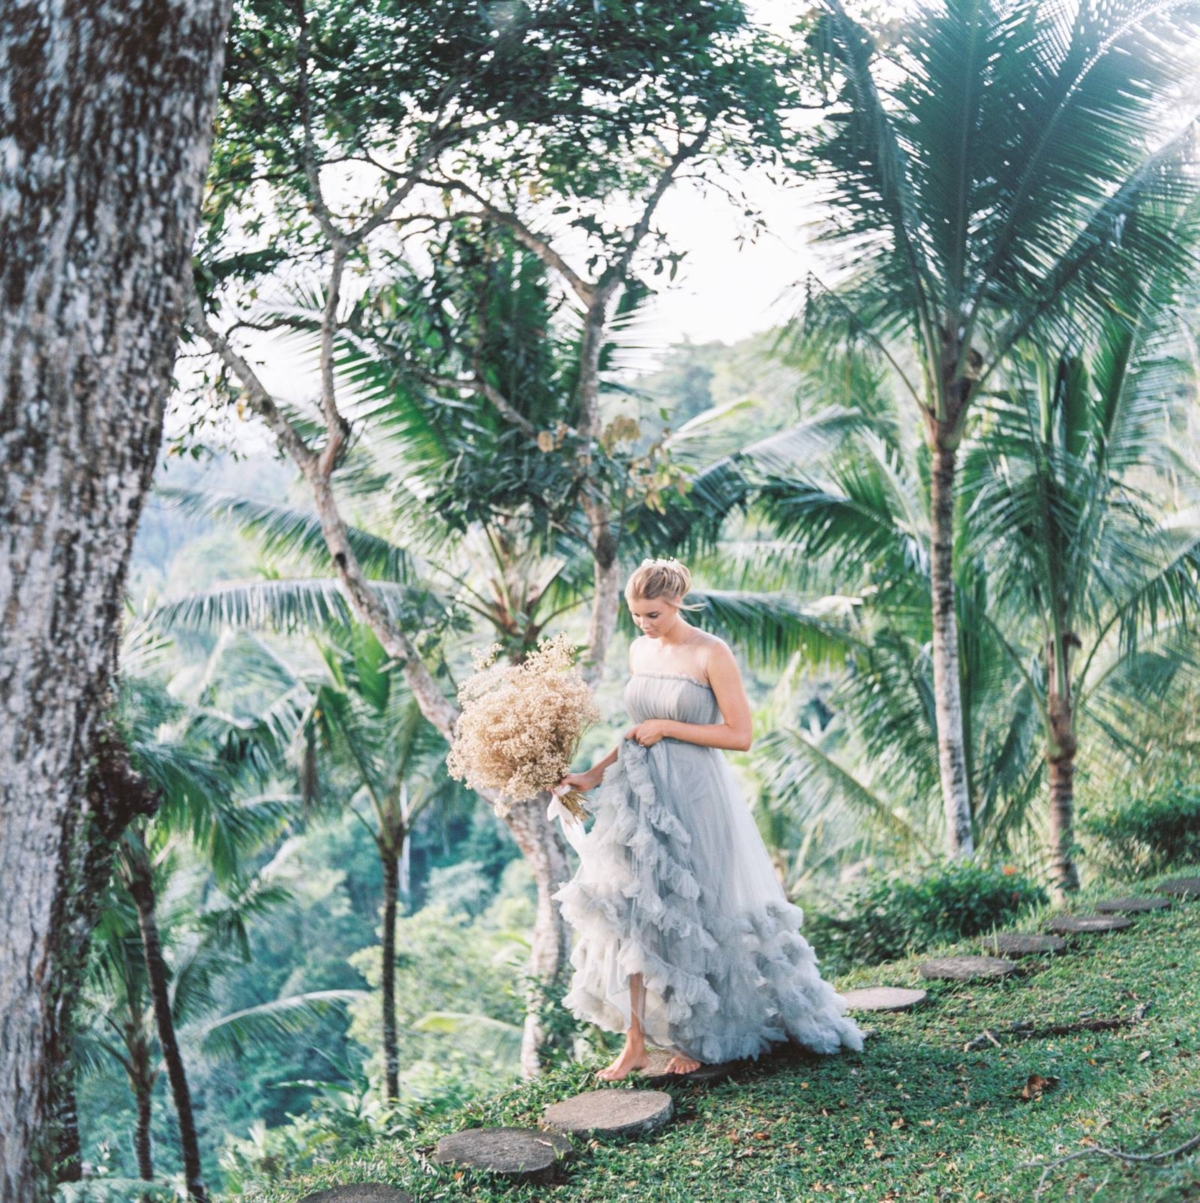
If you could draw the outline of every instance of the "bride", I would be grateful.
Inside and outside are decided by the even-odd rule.
[[[751,744],[751,712],[734,655],[724,641],[691,625],[685,616],[691,580],[687,567],[670,559],[643,561],[626,582],[625,599],[641,635],[632,642],[625,704],[633,722],[616,749],[586,772],[566,774],[556,789],[598,790],[591,829],[583,833],[556,798],[550,805],[581,858],[576,874],[553,894],[575,934],[571,985],[562,1002],[579,1020],[625,1034],[624,1049],[597,1077],[612,1082],[648,1065],[647,1043],[674,1052],[666,1071],[685,1074],[707,1064],[758,1056],[774,1043],[792,1040],[822,1054],[863,1047],[863,1034],[846,1012],[844,1001],[819,974],[815,953],[799,931],[804,912],[786,899],[764,843],[722,749],[746,750]]]

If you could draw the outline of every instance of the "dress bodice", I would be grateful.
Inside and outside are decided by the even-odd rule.
[[[633,672],[625,686],[624,697],[628,715],[636,722],[659,718],[698,724],[713,724],[721,721],[721,713],[712,688],[695,678],[683,673],[655,672]]]

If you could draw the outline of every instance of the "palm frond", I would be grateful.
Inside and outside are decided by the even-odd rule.
[[[844,663],[847,652],[858,643],[848,621],[838,615],[838,609],[779,593],[693,588],[687,600],[704,603],[704,611],[697,612],[705,629],[722,636],[746,655],[750,664],[757,667],[783,668],[796,655],[813,666]]]
[[[325,1017],[330,1011],[369,998],[369,992],[355,989],[337,989],[302,993],[246,1008],[199,1026],[200,1051],[211,1057],[238,1058],[250,1051],[273,1045],[294,1047],[296,1038],[311,1030],[315,1022]]]
[[[410,1025],[415,1030],[455,1037],[472,1051],[486,1053],[503,1063],[514,1063],[519,1055],[522,1032],[521,1026],[480,1014],[451,1011],[433,1011],[421,1016]]]
[[[163,487],[156,490],[157,496],[189,515],[229,521],[257,542],[267,555],[294,557],[319,569],[328,570],[332,562],[319,518],[315,513],[247,496],[209,491]],[[371,533],[349,526],[346,534],[351,548],[368,576],[394,582],[410,584],[417,578],[408,552]]]

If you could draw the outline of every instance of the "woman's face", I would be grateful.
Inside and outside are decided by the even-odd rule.
[[[649,638],[659,638],[670,631],[678,618],[678,608],[667,598],[662,597],[651,599],[627,599],[631,615],[636,626]]]

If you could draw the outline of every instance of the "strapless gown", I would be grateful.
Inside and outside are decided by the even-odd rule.
[[[587,828],[571,818],[556,798],[550,806],[581,859],[573,878],[553,892],[573,933],[571,983],[562,1003],[580,1020],[623,1034],[631,1024],[630,974],[643,973],[644,990],[642,1023],[647,1043],[711,1064],[758,1056],[776,1043],[794,1041],[820,1054],[863,1048],[863,1033],[846,1012],[845,1000],[820,975],[814,950],[800,933],[803,910],[787,900],[752,815],[722,750],[665,738],[647,748],[624,738],[600,785],[584,797],[593,815]],[[640,672],[630,676],[623,696],[632,721],[662,718],[706,725],[722,721],[713,689],[685,674]]]

